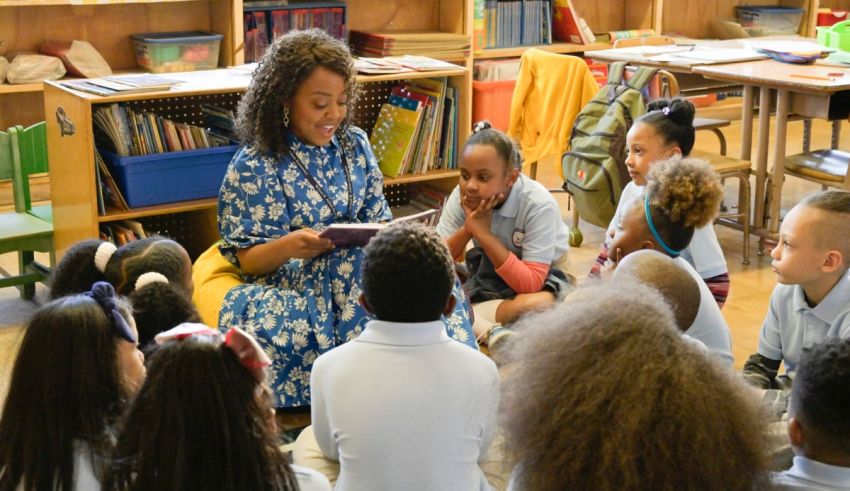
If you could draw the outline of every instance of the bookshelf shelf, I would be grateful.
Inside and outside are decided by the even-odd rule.
[[[441,169],[439,170],[435,170],[422,174],[414,174],[402,175],[395,178],[385,177],[384,182],[384,186],[390,186],[433,180],[437,180],[449,178],[456,178],[460,175],[458,170],[447,170]]]
[[[217,208],[217,198],[204,198],[206,199],[193,200],[131,209],[126,211],[108,210],[106,214],[98,217],[99,223],[106,223],[121,220],[175,213],[180,213],[201,210],[211,210]]]
[[[520,57],[525,50],[533,48],[560,54],[578,53],[587,51],[607,49],[612,46],[608,43],[594,43],[585,45],[579,44],[558,42],[550,45],[544,45],[526,46],[506,48],[498,48],[484,49],[474,54],[475,60],[501,58]]]
[[[0,0],[0,7],[25,6],[46,6],[69,5],[73,6],[96,5],[100,6],[105,5],[134,4],[159,3],[170,3],[194,1],[203,1],[201,0]]]
[[[23,84],[0,84],[0,95],[9,94],[15,94],[35,92],[41,92],[43,89],[43,85],[42,81],[37,83]]]

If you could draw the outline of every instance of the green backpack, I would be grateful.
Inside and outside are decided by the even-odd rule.
[[[581,111],[575,121],[572,131],[569,150],[562,157],[562,168],[565,181],[563,187],[574,199],[580,216],[583,220],[604,228],[608,226],[615,212],[623,188],[630,180],[625,162],[626,158],[626,135],[634,120],[646,112],[642,91],[658,70],[641,66],[628,81],[624,81],[625,62],[617,62],[610,65],[607,83]]]

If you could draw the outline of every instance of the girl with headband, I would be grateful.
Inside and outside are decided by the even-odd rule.
[[[612,258],[615,262],[635,251],[642,249],[655,249],[675,259],[677,263],[694,277],[700,289],[700,303],[696,318],[685,334],[702,342],[713,353],[731,366],[733,362],[729,329],[708,287],[701,279],[697,271],[682,256],[695,235],[695,230],[710,224],[717,215],[723,191],[718,177],[709,164],[701,160],[689,158],[682,159],[675,158],[653,164],[648,174],[645,194],[633,199],[622,207],[622,213],[618,218],[618,227],[611,243]]]

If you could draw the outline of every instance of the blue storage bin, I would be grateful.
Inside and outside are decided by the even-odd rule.
[[[163,153],[141,156],[121,156],[105,151],[101,152],[109,170],[131,208],[196,199],[208,198],[217,196],[228,165],[238,149],[238,144],[223,147]]]

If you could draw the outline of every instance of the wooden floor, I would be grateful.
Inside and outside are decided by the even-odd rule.
[[[741,264],[742,233],[724,226],[716,226],[717,235],[725,254],[731,278],[731,294],[722,312],[731,329],[736,370],[740,370],[747,357],[756,350],[759,332],[768,304],[769,298],[776,281],[770,266],[770,257],[766,254],[762,257],[756,256],[757,240],[754,236],[751,240],[751,263],[746,266]],[[596,257],[604,234],[602,229],[586,224],[580,224],[585,239],[581,247],[570,249],[573,272],[580,277],[585,276]],[[820,186],[787,176],[783,191],[783,214],[807,194],[818,191]],[[828,122],[814,121],[812,149],[829,148],[831,126]],[[738,157],[740,150],[741,131],[739,123],[733,123],[731,127],[723,129],[728,145],[728,155]],[[788,154],[801,152],[802,132],[802,122],[788,123]],[[559,187],[562,182],[559,169],[553,166],[546,168],[538,168],[538,179],[550,188]],[[718,153],[717,139],[711,132],[697,132],[696,149]],[[850,125],[844,121],[839,147],[845,150],[850,149]],[[737,184],[733,178],[727,184],[727,204],[737,202]],[[571,221],[564,194],[557,194],[566,222]]]

